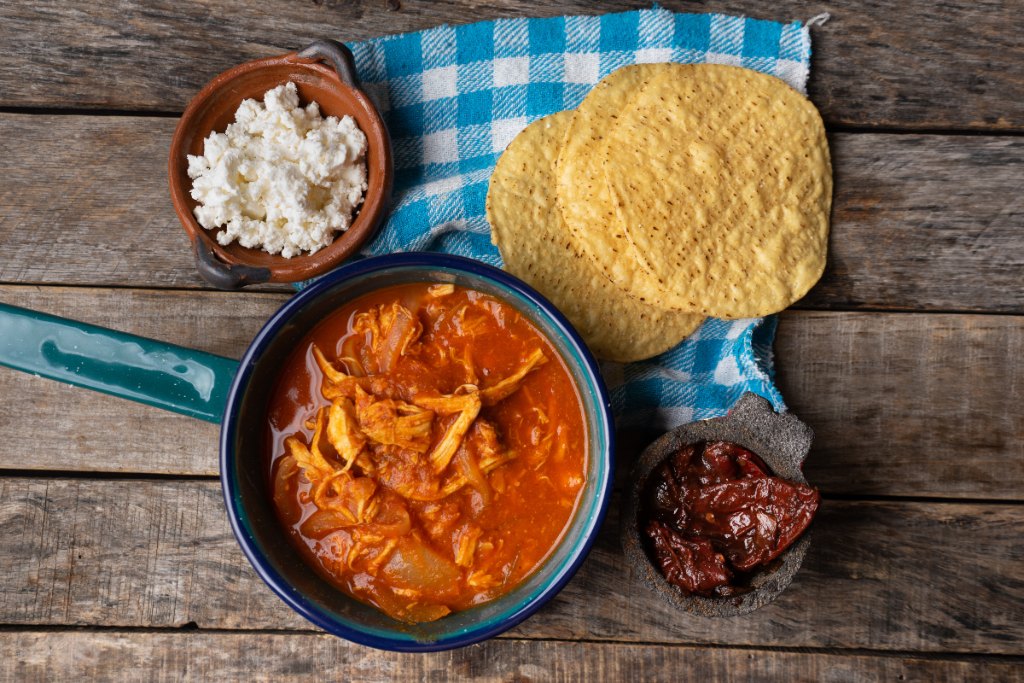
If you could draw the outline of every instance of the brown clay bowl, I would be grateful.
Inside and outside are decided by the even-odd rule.
[[[651,474],[660,463],[683,446],[706,441],[731,441],[757,453],[776,475],[793,482],[808,484],[801,469],[813,439],[813,431],[793,415],[775,413],[767,400],[752,393],[743,395],[726,416],[689,423],[668,432],[648,446],[633,467],[626,493],[626,507],[621,519],[621,541],[634,578],[678,608],[697,615],[711,617],[737,616],[751,612],[775,600],[790,584],[802,563],[810,544],[810,529],[770,565],[758,571],[750,580],[750,591],[734,597],[705,597],[688,594],[668,582],[647,554],[640,530],[641,498]]]
[[[245,63],[218,75],[200,91],[187,107],[178,124],[172,140],[168,168],[171,196],[176,213],[192,243],[198,269],[203,278],[218,288],[229,289],[265,282],[298,282],[325,273],[356,252],[373,234],[385,216],[393,180],[393,163],[390,137],[379,111],[360,86],[351,53],[343,44],[329,40],[319,40],[301,51]],[[362,204],[348,229],[338,234],[330,245],[314,253],[289,258],[243,247],[236,242],[226,246],[218,244],[212,233],[199,226],[193,213],[196,203],[190,196],[192,182],[187,173],[187,155],[202,155],[204,139],[213,131],[222,132],[234,119],[235,112],[244,99],[260,99],[269,90],[288,81],[296,83],[301,102],[317,101],[323,116],[351,115],[367,138],[368,187]]]

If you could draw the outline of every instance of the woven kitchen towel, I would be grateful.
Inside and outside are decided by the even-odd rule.
[[[540,19],[506,19],[383,37],[351,44],[360,78],[383,112],[393,138],[396,172],[393,213],[364,256],[422,249],[457,254],[501,266],[501,255],[491,242],[484,201],[496,159],[515,135],[533,120],[558,111],[575,108],[599,79],[621,66],[645,62],[719,63],[744,66],[777,76],[803,93],[809,69],[810,41],[807,26],[721,15],[680,14],[656,8],[601,16],[571,16]],[[743,392],[752,391],[769,399],[779,411],[785,406],[772,380],[771,348],[776,322],[769,318],[734,321],[707,320],[697,332],[674,349],[650,360],[624,365],[607,363],[602,366],[619,426],[664,428],[725,413]]]

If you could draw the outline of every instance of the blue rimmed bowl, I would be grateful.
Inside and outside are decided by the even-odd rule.
[[[594,358],[573,328],[554,306],[526,284],[498,269],[462,257],[425,253],[407,253],[367,259],[333,271],[288,301],[264,326],[245,353],[228,395],[220,442],[220,472],[226,507],[234,534],[257,573],[284,602],[315,625],[335,635],[376,648],[395,651],[435,651],[461,647],[493,637],[528,618],[567,584],[590,550],[607,508],[613,476],[613,425],[607,394]],[[575,383],[586,417],[588,445],[587,476],[576,511],[561,541],[546,561],[515,590],[496,600],[427,624],[409,625],[394,620],[375,609],[349,597],[328,583],[301,558],[275,515],[270,488],[267,416],[268,401],[285,358],[317,323],[339,307],[357,297],[385,287],[416,282],[451,283],[489,294],[515,307],[546,336],[561,355]]]

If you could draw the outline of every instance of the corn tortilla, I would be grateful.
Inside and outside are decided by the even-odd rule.
[[[730,319],[759,316],[777,312],[804,296],[820,277],[825,266],[832,188],[829,152],[821,117],[811,102],[777,78],[746,69],[720,65],[675,65],[653,74],[606,134],[602,152],[606,185],[628,248],[644,255],[644,277],[621,278],[617,282],[635,296],[662,307]]]
[[[519,134],[500,157],[491,179],[487,199],[487,216],[492,228],[492,239],[502,254],[506,270],[527,282],[551,300],[576,327],[595,354],[603,358],[625,362],[647,358],[671,348],[699,326],[704,316],[660,310],[633,300],[617,288],[588,260],[580,256],[570,247],[566,226],[556,205],[554,176],[556,159],[567,128],[573,117],[573,112],[561,112],[536,121]]]
[[[556,165],[557,199],[572,243],[580,253],[594,263],[604,275],[625,292],[632,291],[632,280],[649,276],[644,255],[635,249],[625,234],[618,219],[603,169],[605,136],[610,132],[618,118],[645,83],[674,65],[657,63],[626,66],[613,72],[596,85],[579,106],[567,129]]]

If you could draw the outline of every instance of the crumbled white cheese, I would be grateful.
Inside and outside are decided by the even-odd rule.
[[[354,211],[367,189],[366,138],[351,116],[322,118],[316,101],[300,108],[296,85],[290,82],[266,92],[263,103],[250,99],[243,100],[225,133],[212,133],[204,142],[204,156],[188,156],[188,174],[193,180],[191,195],[199,204],[194,211],[197,221],[206,229],[224,228],[216,234],[219,244],[226,245],[237,239],[241,245],[290,258],[304,252],[314,252],[330,244],[336,232],[348,229]]]

